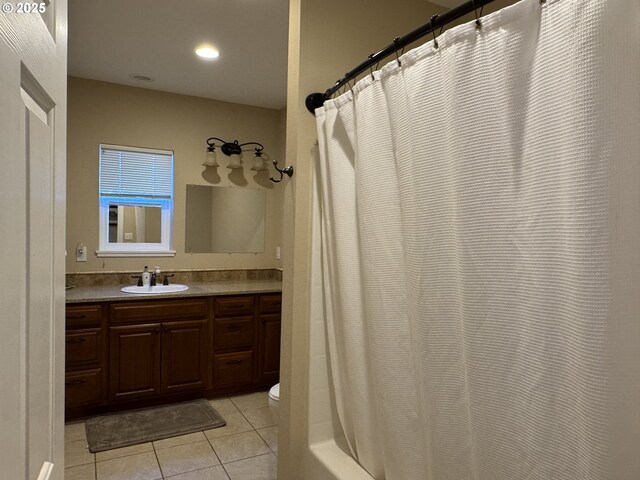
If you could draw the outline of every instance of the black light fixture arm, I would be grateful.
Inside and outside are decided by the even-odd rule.
[[[240,144],[238,140],[234,140],[233,142],[228,142],[224,140],[217,137],[211,137],[206,140],[207,146],[207,151],[214,151],[216,147],[220,147],[223,153],[228,156],[236,154],[238,155],[242,153],[242,147],[250,145],[255,145],[255,152],[257,156],[261,156],[264,146],[257,142],[248,142]],[[218,141],[218,145],[214,142]]]
[[[449,10],[441,15],[434,15],[429,22],[401,37],[396,38],[393,42],[377,53],[369,55],[368,59],[357,66],[347,73],[332,86],[323,93],[316,92],[309,94],[306,98],[305,104],[308,110],[313,114],[316,108],[321,107],[325,101],[329,99],[341,88],[362,73],[381,62],[385,58],[392,55],[419,39],[431,33],[435,33],[439,29],[465,15],[474,12],[494,0],[470,0]],[[476,16],[477,25],[479,21]],[[543,4],[545,0],[540,0]],[[438,48],[436,43],[434,48]]]

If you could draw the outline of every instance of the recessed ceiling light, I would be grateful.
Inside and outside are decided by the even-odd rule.
[[[195,53],[199,56],[206,59],[213,59],[218,57],[220,53],[216,50],[210,47],[200,47],[195,50]]]
[[[146,75],[140,74],[130,74],[129,77],[135,80],[143,82],[153,82],[155,78]]]

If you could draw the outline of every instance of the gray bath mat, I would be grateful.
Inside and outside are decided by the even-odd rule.
[[[187,402],[94,417],[87,420],[85,425],[89,450],[93,453],[172,437],[223,426],[227,423],[206,399],[200,399],[195,401]]]

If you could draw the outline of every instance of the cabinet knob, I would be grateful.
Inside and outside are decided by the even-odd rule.
[[[261,321],[262,324],[266,324],[267,322],[268,321],[264,318],[262,318]]]

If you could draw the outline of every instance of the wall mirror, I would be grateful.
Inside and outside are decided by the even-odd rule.
[[[186,197],[185,248],[186,253],[253,253],[264,252],[264,245],[266,206],[266,195],[264,190],[245,188],[220,187],[201,185],[187,185]]]

